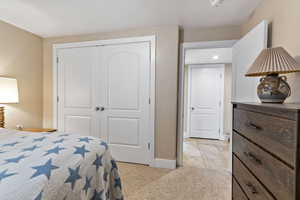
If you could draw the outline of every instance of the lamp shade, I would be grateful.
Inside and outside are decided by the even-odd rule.
[[[19,101],[18,91],[17,80],[13,78],[10,78],[0,77],[0,103],[18,103]]]
[[[296,72],[300,72],[300,66],[297,62],[284,48],[280,47],[275,47],[277,48],[268,48],[263,50],[249,69],[247,73],[246,72],[246,76],[261,76],[271,74],[280,74]]]

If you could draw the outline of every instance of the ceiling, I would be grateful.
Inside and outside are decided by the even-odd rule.
[[[70,0],[0,0],[0,19],[16,26],[43,37],[60,36],[112,31],[125,29],[169,25],[179,25],[185,28],[202,27],[211,27],[231,25],[239,25],[245,21],[262,0],[225,0],[221,6],[217,7],[212,7],[209,0]]]

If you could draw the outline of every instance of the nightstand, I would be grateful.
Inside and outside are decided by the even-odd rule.
[[[57,131],[57,129],[47,128],[24,128],[20,129],[20,131],[35,132],[53,132]]]

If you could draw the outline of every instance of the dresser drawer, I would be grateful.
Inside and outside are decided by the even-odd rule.
[[[248,138],[254,142],[280,158],[291,166],[295,167],[296,139],[297,125],[295,121],[272,116],[249,111],[238,109],[234,109],[234,121],[233,126],[235,130],[244,136]]]
[[[236,181],[234,177],[232,180],[232,200],[248,200],[247,196],[244,193]]]
[[[274,200],[274,199],[264,187],[259,182],[247,169],[237,158],[238,157],[233,156],[233,175],[238,182],[241,186],[250,200]]]
[[[233,132],[233,152],[252,172],[272,193],[276,198],[281,200],[285,200],[293,199],[295,195],[295,172],[285,164],[275,158],[274,157],[243,137],[238,134],[239,133]]]

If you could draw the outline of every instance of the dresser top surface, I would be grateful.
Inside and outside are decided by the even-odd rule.
[[[296,111],[300,111],[300,103],[289,103],[279,104],[267,103],[251,102],[232,102],[232,104],[237,104],[244,105],[264,107],[268,108],[281,109],[292,110]]]

